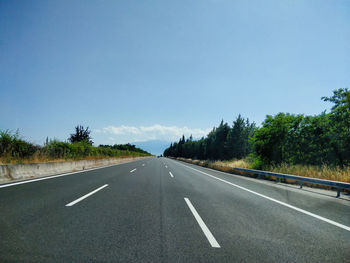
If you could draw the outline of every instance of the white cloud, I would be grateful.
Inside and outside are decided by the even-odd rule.
[[[126,143],[139,142],[151,140],[178,141],[183,134],[187,138],[192,134],[193,138],[197,139],[207,135],[211,129],[204,129],[183,127],[171,126],[164,126],[157,124],[150,126],[140,126],[138,127],[122,125],[120,126],[110,126],[100,129],[94,130],[94,132],[101,141],[103,140],[102,135],[104,138],[106,134],[111,142],[113,137],[114,143]]]

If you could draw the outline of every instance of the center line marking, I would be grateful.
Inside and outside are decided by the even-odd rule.
[[[172,178],[174,178],[173,174],[170,172],[169,173]]]
[[[165,164],[165,168],[169,168],[166,166]]]
[[[66,204],[67,207],[72,206],[86,198],[95,193],[99,191],[108,186],[108,184],[106,184],[89,193],[79,198],[74,201],[73,201],[70,203]]]
[[[136,169],[136,168],[132,170],[129,172],[132,173],[137,170]]]
[[[184,198],[185,201],[198,223],[205,235],[212,247],[216,248],[220,248],[220,246],[213,235],[204,222],[192,204],[188,198]]]
[[[225,180],[214,176],[199,170],[180,163],[179,164],[181,165],[188,168],[196,171],[212,178],[227,184],[231,185],[240,189],[248,192],[281,205],[289,208],[299,212],[310,216],[320,220],[338,227],[348,231],[350,231],[350,227],[339,223],[334,221],[318,215],[307,211],[289,204],[283,202],[278,200],[259,193],[238,185]]]

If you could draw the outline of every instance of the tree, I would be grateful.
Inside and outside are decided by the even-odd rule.
[[[332,146],[338,158],[339,163],[342,165],[346,164],[350,164],[350,91],[347,89],[339,89],[333,91],[333,96],[329,97],[322,97],[323,100],[332,102],[334,105],[331,109],[330,118],[332,130],[331,132],[332,136],[331,141]]]
[[[85,130],[83,126],[79,125],[75,127],[75,133],[71,134],[69,139],[68,139],[71,143],[80,142],[85,142],[91,145],[93,144],[92,138],[90,136],[91,131],[90,131],[88,126]]]
[[[287,161],[286,151],[285,150],[287,146],[287,140],[289,135],[291,124],[295,118],[298,118],[298,116],[282,113],[272,116],[268,115],[262,124],[262,127],[256,131],[254,138],[255,153],[266,163],[269,164],[278,164]]]
[[[225,146],[226,142],[227,136],[230,130],[230,128],[226,122],[225,124],[222,120],[219,126],[215,131],[213,141],[213,151],[211,154],[212,158],[215,159],[223,160],[227,159],[227,154]]]

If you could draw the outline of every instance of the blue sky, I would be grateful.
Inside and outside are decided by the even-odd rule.
[[[192,133],[199,137],[206,133],[222,119],[231,123],[239,113],[260,125],[266,115],[281,112],[300,113],[313,115],[330,108],[329,104],[321,101],[319,97],[331,95],[333,89],[350,87],[350,1],[289,0],[263,1],[205,0],[175,1],[8,1],[0,0],[0,129],[19,130],[23,137],[33,142],[42,144],[46,137],[66,140],[77,124],[88,126],[93,130],[92,135],[96,143],[121,143],[156,139],[173,140],[183,133]]]

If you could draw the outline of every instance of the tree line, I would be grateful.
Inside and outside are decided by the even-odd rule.
[[[123,144],[105,145],[99,145],[99,147],[103,148],[107,148],[115,150],[119,150],[126,151],[134,152],[146,154],[150,154],[148,152],[140,148],[139,148],[132,144],[128,143],[127,144]]]
[[[249,142],[249,138],[255,133],[256,129],[255,123],[250,123],[248,119],[245,120],[240,114],[233,123],[232,127],[222,121],[218,127],[213,129],[204,139],[204,137],[197,141],[193,140],[192,136],[186,140],[184,136],[177,142],[171,144],[164,152],[164,156],[183,157],[197,159],[217,159],[224,160],[236,158],[238,159],[242,158],[251,152],[251,145]]]
[[[206,137],[199,140],[193,140],[192,136],[187,139],[183,135],[178,142],[172,143],[164,152],[164,156],[181,157],[196,159],[222,160],[239,159],[249,157],[254,161],[256,168],[261,168],[265,165],[277,165],[282,163],[295,164],[304,164],[321,165],[325,164],[337,166],[350,165],[350,91],[347,89],[339,89],[334,91],[332,96],[328,97],[323,97],[320,99],[334,103],[329,113],[323,112],[318,115],[312,116],[307,116],[300,114],[279,113],[273,116],[267,115],[261,126],[257,127],[255,123],[251,123],[240,115],[236,119],[231,126],[223,121],[209,133]]]

